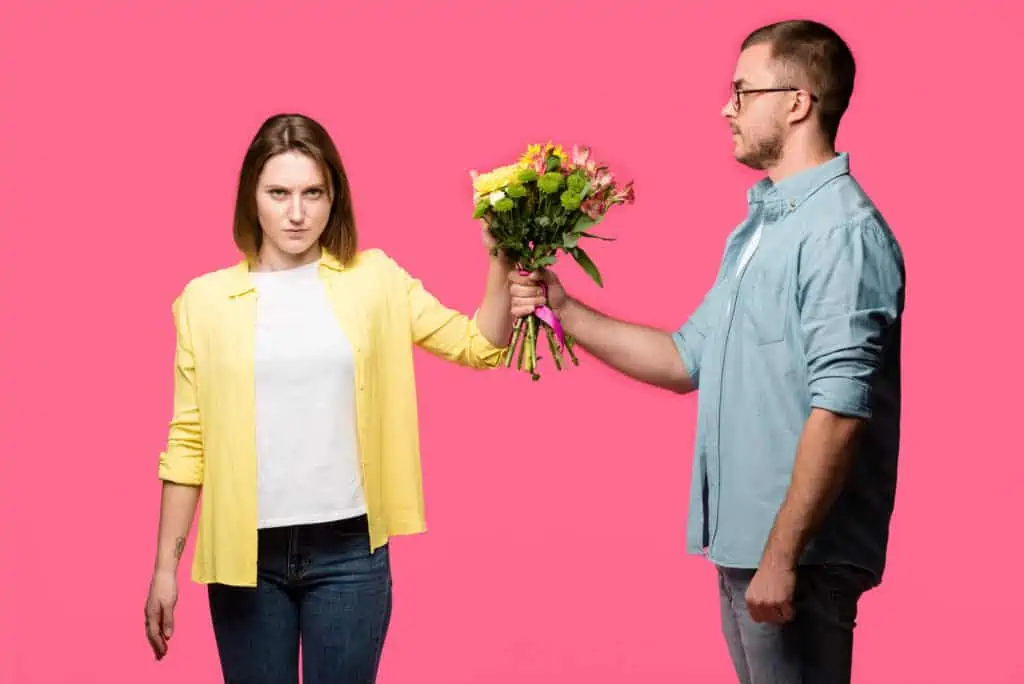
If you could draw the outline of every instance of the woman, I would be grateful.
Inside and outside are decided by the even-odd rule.
[[[304,683],[373,683],[390,617],[391,595],[388,538],[424,530],[413,365],[413,344],[452,362],[476,368],[495,368],[513,329],[507,280],[511,266],[493,253],[483,302],[473,319],[445,307],[380,250],[358,251],[349,184],[335,145],[319,123],[299,115],[280,115],[265,121],[243,160],[235,210],[234,240],[246,257],[235,266],[203,275],[189,282],[173,305],[176,330],[174,410],[158,471],[163,485],[155,568],[146,607],[147,635],[158,661],[166,655],[177,594],[176,573],[199,497],[203,493],[192,577],[208,586],[211,617],[225,682],[250,684],[298,682],[300,639]]]

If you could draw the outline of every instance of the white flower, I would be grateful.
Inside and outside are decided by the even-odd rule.
[[[506,196],[504,192],[499,190],[500,191],[495,191],[489,194],[488,197],[491,206],[494,206],[495,204]]]

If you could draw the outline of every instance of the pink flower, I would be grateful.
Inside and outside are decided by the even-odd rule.
[[[581,167],[586,165],[589,159],[590,149],[588,146],[573,145],[572,152],[570,158],[573,165],[577,167]]]
[[[635,194],[632,179],[620,190],[613,195],[612,201],[616,203],[621,203],[632,204],[635,200]]]
[[[601,200],[595,197],[589,197],[580,205],[580,210],[591,219],[596,220],[603,214],[603,210]]]

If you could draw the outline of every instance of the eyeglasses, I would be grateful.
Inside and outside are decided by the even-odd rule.
[[[757,88],[745,89],[738,89],[733,86],[731,94],[731,103],[734,109],[737,113],[740,111],[742,102],[741,96],[747,94],[779,92],[800,92],[802,88],[790,87]],[[815,94],[809,93],[811,100],[816,102],[818,98]]]

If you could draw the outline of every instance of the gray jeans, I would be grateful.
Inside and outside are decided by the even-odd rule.
[[[859,598],[871,585],[871,577],[853,568],[837,566],[809,566],[799,568],[794,600],[795,618],[784,626],[753,622],[746,607],[745,594],[754,571],[745,569],[718,568],[723,633],[740,684],[849,684],[851,676],[853,637]]]

